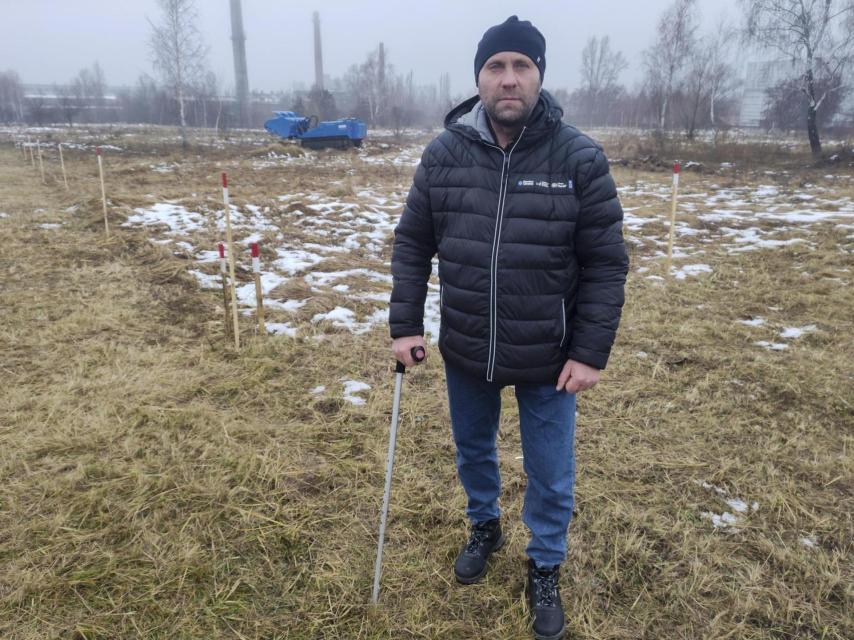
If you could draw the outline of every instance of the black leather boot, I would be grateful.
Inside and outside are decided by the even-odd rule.
[[[532,622],[533,635],[536,640],[560,640],[565,635],[565,619],[558,586],[559,579],[560,565],[548,568],[538,569],[533,560],[528,560],[528,579],[526,589]]]
[[[478,523],[472,526],[468,541],[463,546],[455,562],[454,571],[457,581],[464,584],[471,584],[477,582],[487,571],[487,561],[491,553],[498,550],[504,545],[505,539],[502,533],[499,519],[494,519],[483,523]]]

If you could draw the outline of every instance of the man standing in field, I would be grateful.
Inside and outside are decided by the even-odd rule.
[[[576,393],[594,387],[607,361],[620,319],[628,260],[622,233],[622,211],[602,148],[561,119],[564,113],[542,86],[545,63],[545,38],[530,22],[513,17],[487,30],[477,48],[474,65],[478,94],[453,109],[445,119],[445,130],[426,147],[395,234],[392,262],[394,282],[389,315],[394,355],[409,368],[415,365],[409,349],[424,345],[423,314],[432,257],[438,252],[441,308],[440,351],[444,359],[458,474],[468,497],[467,515],[473,525],[453,567],[458,582],[474,584],[486,573],[488,556],[503,545],[499,505],[500,481],[496,446],[501,388],[513,384],[519,408],[521,436],[527,484],[522,518],[530,531],[527,589],[535,639],[563,638],[565,623],[558,587],[559,569],[566,556],[566,538],[574,501],[575,460],[574,447]]]

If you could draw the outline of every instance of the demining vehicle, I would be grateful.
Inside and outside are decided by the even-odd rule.
[[[275,111],[273,117],[266,122],[264,126],[267,131],[284,139],[293,140],[299,140],[301,146],[311,149],[334,148],[343,149],[361,146],[367,132],[367,125],[362,121],[355,118],[348,118],[331,121],[323,121],[319,122],[316,116],[305,117],[292,111]]]

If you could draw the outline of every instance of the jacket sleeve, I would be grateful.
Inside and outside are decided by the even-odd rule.
[[[568,358],[600,369],[605,369],[619,323],[624,302],[624,288],[629,261],[622,233],[623,213],[614,182],[610,174],[607,160],[601,149],[597,148],[588,161],[579,167],[578,175],[580,179],[579,190],[580,206],[575,231],[575,250],[578,263],[579,279],[575,312],[572,322]]]
[[[429,147],[424,153],[415,174],[412,186],[409,192],[403,212],[395,231],[391,266],[393,281],[389,315],[390,334],[392,338],[415,336],[424,334],[423,316],[428,282],[432,269],[431,261],[437,250],[434,234],[428,182],[428,166],[430,158]]]

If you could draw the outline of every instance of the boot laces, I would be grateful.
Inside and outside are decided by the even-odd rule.
[[[478,550],[487,540],[491,533],[491,529],[485,527],[481,525],[473,525],[470,536],[466,544],[466,552],[470,554],[475,554]]]
[[[533,581],[535,585],[536,597],[536,606],[551,607],[556,606],[558,599],[558,582],[559,574],[557,570],[547,570],[535,569],[533,572]]]

